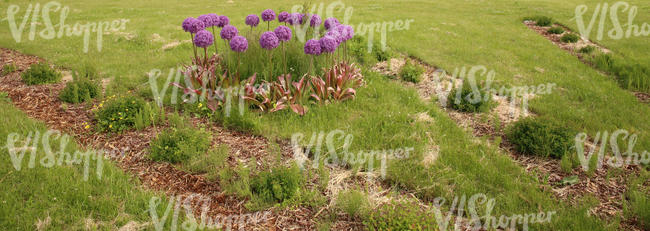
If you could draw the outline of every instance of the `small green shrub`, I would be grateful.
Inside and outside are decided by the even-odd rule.
[[[553,34],[560,34],[564,33],[564,29],[560,27],[553,27],[547,30],[549,31],[546,32]]]
[[[62,77],[60,73],[55,70],[51,69],[47,64],[41,63],[32,64],[29,69],[22,74],[22,79],[25,84],[30,85],[45,84],[52,83],[56,83],[60,81]]]
[[[337,207],[351,216],[355,216],[366,213],[368,208],[369,203],[366,195],[362,192],[355,190],[350,190],[348,191],[343,191],[338,194],[336,203]]]
[[[533,21],[539,26],[551,26],[551,25],[553,22],[552,18],[545,16],[536,16],[532,17],[528,17],[523,20],[528,20]]]
[[[370,230],[436,230],[437,222],[432,214],[428,214],[420,208],[417,204],[406,202],[390,202],[392,203],[383,205],[371,212],[368,217],[362,223]]]
[[[371,65],[377,62],[377,56],[372,54],[372,52],[368,52],[367,44],[367,40],[362,36],[355,36],[350,40],[349,49],[350,55],[356,59],[360,64],[367,65]],[[377,50],[374,47],[373,50]]]
[[[96,98],[99,94],[98,84],[84,78],[83,79],[75,80],[66,84],[66,87],[60,92],[59,98],[63,101],[67,103],[79,103],[89,101],[94,98]]]
[[[578,35],[569,33],[564,35],[559,39],[563,42],[566,43],[574,43],[578,41],[580,37]]]
[[[95,117],[97,121],[98,129],[101,131],[105,131],[118,132],[132,128],[134,128],[136,124],[136,119],[143,110],[147,110],[144,107],[148,104],[143,100],[134,96],[128,96],[116,97],[112,96],[106,100],[101,102],[98,106],[94,108],[95,113]]]
[[[376,60],[380,62],[386,61],[390,59],[393,55],[391,51],[387,46],[386,49],[382,49],[382,46],[380,42],[376,41],[372,49],[372,52]]]
[[[16,71],[17,70],[17,66],[13,63],[9,64],[7,64],[3,66],[2,71],[2,76],[7,75]]]
[[[421,81],[421,77],[424,72],[424,70],[421,66],[413,64],[412,63],[407,61],[407,63],[401,68],[400,72],[400,76],[402,80],[415,83],[419,83]]]
[[[637,221],[639,221],[641,227],[645,230],[650,230],[650,192],[647,188],[639,187],[635,184],[642,185],[644,182],[639,182],[637,183],[632,183],[631,187],[627,193],[626,192],[627,203],[624,204],[624,210],[626,217],[635,217]],[[634,179],[633,181],[648,181],[647,177],[639,177],[638,179]]]
[[[273,168],[271,172],[263,172],[252,180],[252,191],[264,200],[268,202],[282,202],[292,198],[298,191],[302,181],[302,176],[300,170],[296,165],[290,168],[282,167]]]
[[[592,53],[595,49],[595,47],[593,46],[586,46],[579,49],[580,54],[581,53],[589,54]]]
[[[619,84],[622,88],[648,92],[650,89],[650,69],[637,63],[638,64],[630,64],[621,58],[617,58],[609,54],[600,54],[594,56],[591,60],[591,62],[596,68],[615,76]]]
[[[447,105],[453,109],[459,111],[476,113],[481,112],[485,112],[489,110],[492,103],[492,96],[483,90],[482,87],[478,86],[478,92],[473,91],[469,84],[463,84],[462,88],[455,88],[451,90],[447,98]],[[475,96],[475,94],[480,94],[479,96]]]
[[[0,101],[5,102],[11,102],[11,100],[8,93],[6,92],[0,92]]]
[[[218,175],[220,169],[222,169],[226,166],[227,162],[226,162],[229,155],[229,149],[227,145],[222,145],[218,147],[209,151],[205,154],[202,154],[191,156],[189,160],[183,165],[183,169],[191,173],[200,174],[205,174],[207,179],[211,181],[217,180]]]
[[[150,154],[151,159],[155,161],[163,161],[171,163],[176,163],[183,162],[193,157],[201,155],[205,155],[210,146],[211,141],[210,134],[200,129],[195,129],[191,127],[183,127],[181,128],[170,128],[157,135],[155,139],[151,141]]]
[[[538,120],[531,118],[526,118],[517,122],[508,129],[507,134],[508,139],[516,146],[516,150],[525,154],[537,155],[546,157],[561,158],[571,150],[573,139],[572,132],[558,125],[546,121]]]

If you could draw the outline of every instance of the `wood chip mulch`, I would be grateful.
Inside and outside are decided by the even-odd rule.
[[[180,170],[171,164],[154,162],[147,158],[149,143],[166,125],[148,128],[138,131],[131,130],[118,134],[97,133],[85,128],[86,124],[92,124],[93,118],[89,105],[84,104],[64,106],[58,98],[59,92],[65,87],[64,83],[28,86],[21,81],[20,74],[33,63],[44,62],[40,58],[23,54],[9,49],[0,48],[0,65],[13,63],[17,65],[17,71],[0,77],[0,91],[7,92],[14,105],[25,113],[31,118],[45,122],[49,128],[62,131],[75,137],[76,141],[84,147],[117,152],[121,154],[109,156],[116,165],[138,178],[146,188],[162,191],[169,195],[183,195],[198,194],[210,199],[208,215],[229,215],[251,213],[242,206],[246,202],[224,193],[217,182],[210,182],[201,175],[191,174]],[[229,130],[199,119],[192,122],[203,124],[213,133],[213,144],[226,144],[230,148],[231,154],[228,164],[235,165],[240,162],[246,162],[255,156],[259,165],[269,157],[267,149],[269,142],[263,137]],[[248,230],[297,230],[314,229],[315,225],[314,216],[315,212],[308,208],[299,207],[281,210],[273,208],[268,210],[273,213],[266,223],[242,227]],[[291,151],[287,142],[279,141],[283,157],[291,159]],[[201,208],[194,204],[194,213],[200,213]]]

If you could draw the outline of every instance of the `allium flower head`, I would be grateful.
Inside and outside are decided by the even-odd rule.
[[[278,21],[281,22],[289,22],[287,21],[289,18],[290,14],[287,12],[281,12],[278,16]]]
[[[185,19],[182,24],[182,27],[185,32],[190,32],[191,26],[193,22],[194,18],[190,17],[189,17]]]
[[[227,26],[224,26],[220,33],[221,38],[226,40],[230,40],[239,33],[236,27],[229,25],[225,25]]]
[[[195,34],[204,29],[205,29],[205,26],[203,22],[197,19],[192,18],[189,23],[188,30],[189,33]]]
[[[349,30],[348,32],[347,27],[349,26],[341,24],[335,27],[335,31],[337,31],[339,33],[341,42],[346,41],[349,39],[348,36]]]
[[[305,54],[314,55],[320,55],[321,53],[321,45],[319,41],[314,39],[310,39],[312,40],[308,40],[305,44],[304,49]]]
[[[267,31],[262,34],[259,41],[262,48],[269,50],[271,50],[279,46],[279,40],[275,33],[270,31]]]
[[[254,14],[250,14],[252,15],[248,15],[245,19],[245,24],[251,26],[251,27],[255,27],[259,24],[260,20],[258,16]]]
[[[229,18],[227,16],[223,15],[221,15],[220,17],[219,15],[219,20],[217,24],[218,27],[226,27],[224,26],[229,25]]]
[[[334,38],[330,36],[326,36],[322,38],[319,41],[321,47],[321,51],[324,52],[331,53],[335,51],[338,45],[335,38]]]
[[[316,14],[312,15],[312,16],[310,20],[310,26],[312,27],[316,27],[320,26],[320,25],[322,22],[322,20],[320,16]]]
[[[292,13],[287,21],[290,25],[298,25],[303,23],[304,21],[304,14],[298,13]]]
[[[246,38],[242,36],[235,36],[230,42],[230,46],[233,51],[238,52],[243,52],[247,50],[248,46],[248,42]]]
[[[211,33],[206,30],[202,30],[198,32],[195,34],[193,43],[198,47],[200,47],[204,48],[209,46],[213,44],[214,40],[212,33]]]
[[[324,26],[326,30],[330,30],[329,29],[334,27],[339,24],[340,24],[338,20],[337,19],[332,17],[333,18],[327,18],[324,22]]]
[[[270,9],[267,9],[263,11],[261,15],[264,22],[265,21],[271,21],[275,19],[276,15],[274,11]]]
[[[352,26],[348,25],[347,24],[345,28],[346,32],[346,37],[345,39],[346,41],[354,37],[354,28]]]
[[[197,19],[203,22],[205,27],[210,27],[215,26],[218,20],[218,16],[215,14],[207,14],[197,17]]]
[[[334,38],[336,42],[337,46],[342,42],[343,38],[341,34],[340,34],[338,30],[334,29],[333,30],[329,30],[326,34],[326,36],[328,36]]]
[[[291,40],[292,36],[292,31],[289,27],[283,26],[278,26],[274,31],[274,32],[280,41],[287,41]]]

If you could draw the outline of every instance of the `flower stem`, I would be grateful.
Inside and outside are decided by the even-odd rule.
[[[217,38],[214,26],[212,28],[213,36],[215,39],[214,40],[215,54],[218,54],[217,41],[216,37]]]
[[[195,61],[196,59],[198,62],[198,58],[197,51],[196,47],[193,42],[194,38],[194,36],[191,32],[190,34],[191,38],[190,42],[191,41],[194,54]]]

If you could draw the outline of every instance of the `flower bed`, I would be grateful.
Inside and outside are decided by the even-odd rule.
[[[250,29],[240,29],[230,24],[229,17],[212,14],[202,15],[196,18],[188,18],[183,21],[182,28],[192,36],[193,48],[191,65],[185,66],[183,73],[185,77],[184,82],[172,84],[185,90],[185,102],[205,101],[208,108],[215,112],[233,100],[242,100],[264,112],[272,112],[288,109],[303,116],[307,112],[309,104],[324,104],[351,99],[356,96],[356,89],[362,85],[363,77],[355,64],[350,62],[346,43],[355,35],[351,26],[341,24],[336,18],[329,18],[323,21],[320,16],[307,14],[282,12],[276,16],[274,10],[268,9],[261,12],[261,18],[266,25],[266,30],[260,28],[260,17],[254,14],[245,17],[245,23]],[[230,49],[219,50],[219,39]]]

